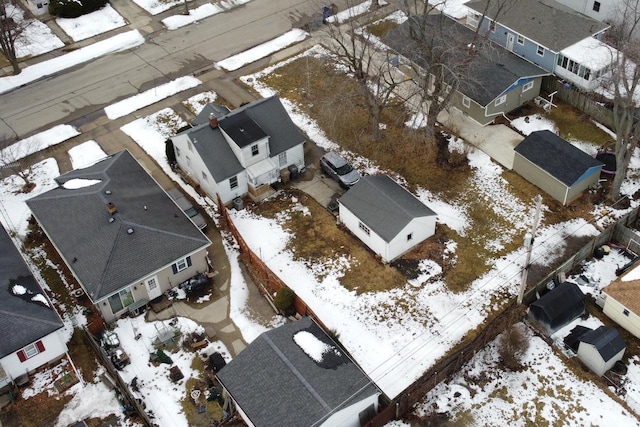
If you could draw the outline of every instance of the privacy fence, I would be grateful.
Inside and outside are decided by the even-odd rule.
[[[524,306],[516,303],[514,298],[505,309],[468,334],[468,339],[455,348],[450,354],[438,361],[410,386],[393,399],[381,402],[379,413],[367,423],[367,427],[381,427],[390,421],[406,415],[419,400],[439,383],[451,379],[459,369],[502,332],[515,323],[521,320],[525,312]],[[593,255],[595,249],[604,244],[615,242],[626,247],[639,237],[627,227],[637,222],[639,209],[636,208],[592,239],[566,261],[533,286],[524,296],[527,304],[536,300],[536,293],[561,274],[571,272],[583,261]],[[243,258],[261,292],[272,301],[272,295],[286,285],[251,249],[246,243],[236,228],[224,204],[219,203],[220,210],[231,232],[238,241]],[[321,321],[315,314],[301,299],[296,296],[295,306],[297,313],[313,317],[318,323],[324,327]],[[640,244],[636,243],[636,250],[640,250]]]

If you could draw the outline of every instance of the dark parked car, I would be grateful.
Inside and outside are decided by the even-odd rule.
[[[347,188],[351,187],[359,181],[361,176],[345,159],[335,152],[329,152],[320,158],[320,165],[321,171],[336,180],[342,187]]]
[[[175,202],[185,213],[198,228],[203,231],[207,228],[207,223],[205,219],[177,188],[173,188],[167,191],[169,195]]]

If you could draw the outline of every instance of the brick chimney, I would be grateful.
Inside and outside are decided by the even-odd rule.
[[[212,129],[213,127],[213,129],[217,128],[218,124],[218,118],[212,113],[210,113],[209,118],[209,123]]]
[[[115,204],[111,202],[108,202],[107,205],[107,209],[110,215],[114,215],[117,211],[117,208]]]

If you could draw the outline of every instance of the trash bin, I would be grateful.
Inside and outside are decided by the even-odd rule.
[[[243,209],[243,202],[242,198],[238,197],[233,200],[233,203],[235,210],[239,211]]]
[[[290,177],[293,181],[294,180],[298,178],[298,169],[297,165],[291,165],[287,167],[290,173]]]
[[[289,182],[290,178],[290,172],[288,169],[284,169],[280,172],[281,178],[281,182],[284,183],[285,183]]]

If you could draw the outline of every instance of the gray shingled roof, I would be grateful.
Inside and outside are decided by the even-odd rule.
[[[505,7],[501,7],[502,3],[490,0],[471,0],[464,5],[482,14],[486,12],[487,17],[553,51],[558,52],[586,38],[594,35],[606,29],[609,25],[593,19],[555,1],[551,0],[513,0]]]
[[[213,103],[209,103],[203,107],[201,111],[191,123],[193,127],[203,124],[208,124],[212,114],[214,118],[219,118],[229,113],[230,111],[227,107],[222,105]]]
[[[515,151],[554,177],[567,186],[573,186],[590,168],[602,167],[603,163],[597,160],[549,130],[534,131],[515,147]]]
[[[266,137],[267,135],[264,131],[249,115],[246,110],[243,110],[227,116],[220,120],[219,123],[220,128],[229,135],[232,140],[241,148],[245,147]]]
[[[550,73],[491,42],[480,45],[476,54],[472,61],[463,73],[463,79],[458,90],[481,105],[486,106],[503,93],[520,79],[548,75]],[[461,62],[461,56],[465,56],[469,53],[459,47],[469,45],[474,40],[474,32],[463,25],[443,15],[431,15],[424,19],[429,23],[430,28],[442,29],[442,31],[433,30],[433,43],[448,52],[445,61]],[[415,41],[409,36],[411,23],[407,21],[396,27],[383,39],[384,43],[403,56],[423,67],[428,69],[428,62],[420,53],[420,49]]]
[[[332,414],[332,409],[336,408],[341,409],[364,398],[380,393],[364,374],[331,339],[321,329],[311,318],[305,317],[295,322],[289,323],[274,329],[263,333],[241,352],[217,374],[221,383],[255,426],[270,426],[295,427],[316,425]],[[334,349],[324,354],[322,361],[318,363],[308,356],[294,340],[294,334],[305,331],[311,333],[316,338]]]
[[[0,359],[34,342],[63,327],[63,323],[58,315],[51,307],[39,302],[32,300],[33,296],[44,293],[4,228],[0,227],[0,289],[3,293],[0,299]],[[16,285],[20,285],[28,291],[22,296],[16,295],[11,289]]]
[[[305,137],[294,124],[277,96],[273,96],[250,103],[223,115],[219,115],[222,110],[211,107],[205,107],[209,113],[200,114],[197,121],[203,123],[191,129],[187,130],[181,134],[186,133],[194,145],[216,182],[220,182],[238,174],[244,170],[222,134],[220,128],[226,129],[236,127],[241,119],[246,121],[247,117],[257,125],[260,130],[269,136],[270,157],[275,157],[279,154],[295,146],[305,142]],[[211,112],[218,117],[218,128],[210,128],[208,117]],[[228,126],[230,122],[232,126]]]
[[[359,218],[363,223],[386,241],[390,242],[412,219],[428,216],[433,216],[437,214],[429,208],[408,191],[386,175],[364,176],[338,200],[341,204]]]
[[[70,190],[61,186],[30,199],[27,203],[36,218],[94,302],[210,244],[208,240],[131,155],[128,151],[122,151],[90,167],[69,172],[55,179],[60,185],[72,179],[96,179],[102,182],[83,188]],[[114,221],[109,223],[108,201],[114,203],[118,211],[113,215]],[[133,233],[129,234],[127,229],[132,229]]]
[[[608,361],[621,351],[627,347],[620,333],[614,327],[600,326],[599,328],[587,332],[579,338],[580,341],[593,345],[602,357],[605,362]]]
[[[585,311],[585,296],[578,286],[574,283],[568,282],[564,282],[547,293],[530,305],[529,310],[531,316],[536,320],[540,322],[552,332],[557,330],[583,314]]]

